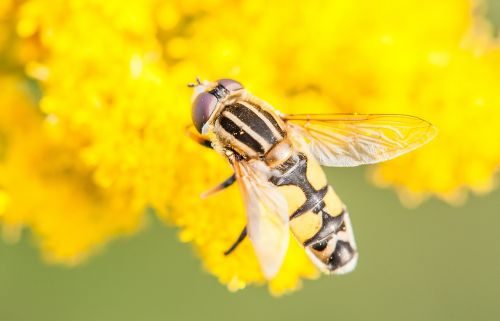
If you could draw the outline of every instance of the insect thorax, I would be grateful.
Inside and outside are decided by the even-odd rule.
[[[263,107],[252,104],[246,101],[236,101],[236,102],[226,105],[220,112],[214,123],[214,130],[217,140],[226,148],[233,150],[244,158],[263,159],[267,153],[286,138],[285,126],[282,120],[272,112]]]

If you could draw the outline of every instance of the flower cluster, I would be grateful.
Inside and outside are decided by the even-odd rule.
[[[211,80],[230,77],[240,80],[248,89],[285,112],[303,113],[326,112],[399,113],[418,115],[436,124],[441,131],[437,139],[423,149],[373,168],[372,176],[376,184],[395,187],[403,201],[413,205],[432,194],[453,203],[463,200],[468,190],[484,192],[494,188],[493,176],[500,163],[500,129],[495,125],[500,115],[500,103],[495,86],[500,80],[500,51],[495,45],[489,25],[478,13],[478,3],[467,0],[420,1],[319,1],[299,2],[250,0],[170,1],[23,0],[5,0],[0,5],[0,221],[6,238],[13,238],[23,226],[33,230],[46,257],[53,262],[77,263],[112,238],[137,231],[144,219],[144,210],[151,206],[165,222],[179,226],[181,241],[192,242],[207,268],[232,290],[264,281],[248,240],[230,256],[222,255],[245,224],[242,202],[235,187],[204,201],[197,195],[231,174],[226,161],[212,151],[203,149],[184,136],[185,126],[190,123],[190,90],[185,86],[197,75]],[[275,294],[296,288],[302,278],[313,278],[318,274],[300,247],[293,241],[281,272],[268,284]]]

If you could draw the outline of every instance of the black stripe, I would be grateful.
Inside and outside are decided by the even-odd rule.
[[[343,223],[345,227],[344,219],[344,215],[345,211],[343,208],[342,213],[336,216],[332,216],[323,209],[321,209],[322,220],[322,224],[320,229],[315,235],[308,239],[304,242],[304,246],[308,246],[326,239],[328,237],[333,233],[337,233],[342,225]]]
[[[321,241],[312,245],[312,248],[317,251],[320,252],[324,251],[328,245],[328,241],[330,240],[325,240]]]
[[[316,213],[318,213],[325,207],[325,203],[323,201],[328,191],[328,184],[318,190],[313,187],[307,178],[307,167],[308,165],[307,158],[304,154],[300,153],[295,156],[293,156],[282,165],[284,166],[277,168],[281,173],[270,178],[270,180],[275,186],[292,185],[299,187],[305,195],[306,200],[295,212],[291,214],[290,219],[291,220],[311,210]]]
[[[344,241],[338,240],[335,248],[333,252],[329,258],[327,262],[327,268],[332,271],[337,269],[345,265],[351,261],[355,255],[356,251],[352,247],[350,243]]]
[[[249,147],[256,152],[262,154],[264,153],[264,149],[262,145],[257,141],[249,134],[242,129],[237,125],[230,119],[223,115],[219,118],[219,122],[222,128],[225,130],[236,139]]]
[[[259,108],[259,110],[271,123],[280,134],[283,137],[287,136],[286,135],[286,133],[283,128],[280,127],[280,126],[274,117],[268,112]]]
[[[224,109],[236,116],[240,120],[265,139],[269,144],[273,145],[278,142],[278,138],[273,133],[271,128],[255,113],[251,109],[240,103],[235,103],[228,106]]]
[[[306,213],[311,210],[313,210],[313,212],[318,212],[318,213],[322,210],[318,211],[314,211],[314,208],[319,205],[323,205],[324,207],[324,202],[322,201],[325,197],[328,191],[328,185],[323,188],[311,194],[307,195],[306,202],[299,207],[295,212],[290,215],[290,220],[294,219],[301,215]],[[301,188],[301,186],[297,185],[299,188]]]

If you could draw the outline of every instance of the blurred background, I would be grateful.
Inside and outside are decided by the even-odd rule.
[[[0,320],[10,321],[33,320],[48,321],[131,320],[344,320],[496,320],[500,312],[498,301],[500,294],[500,246],[498,230],[499,225],[500,191],[484,197],[474,197],[463,207],[452,207],[438,201],[430,201],[413,211],[401,206],[393,192],[372,187],[367,183],[362,169],[328,169],[329,178],[350,208],[361,257],[354,273],[339,277],[322,276],[319,280],[305,281],[302,290],[274,299],[264,287],[250,287],[232,294],[212,276],[205,272],[189,245],[179,243],[175,228],[166,228],[150,216],[150,224],[136,236],[112,242],[105,250],[83,265],[73,268],[48,265],[42,262],[28,232],[17,245],[0,245]]]
[[[23,166],[0,166],[0,221],[3,239],[0,243],[0,321],[273,320],[406,320],[498,320],[500,313],[500,233],[500,191],[496,188],[498,118],[485,109],[470,111],[465,86],[481,85],[469,91],[485,94],[485,101],[473,98],[471,103],[498,113],[499,105],[487,106],[488,93],[495,99],[499,66],[497,41],[475,36],[474,64],[460,58],[456,68],[445,72],[447,78],[429,68],[417,77],[423,85],[417,86],[425,98],[433,89],[439,102],[427,109],[424,98],[410,107],[390,107],[400,98],[371,92],[371,86],[352,96],[368,97],[366,110],[415,113],[437,121],[442,139],[422,152],[377,168],[326,168],[329,181],[349,208],[361,257],[356,271],[344,276],[323,276],[315,280],[304,280],[299,290],[274,298],[265,286],[250,286],[231,293],[223,283],[230,283],[229,276],[247,263],[244,250],[226,267],[211,252],[219,253],[241,227],[243,218],[220,208],[221,201],[229,208],[240,203],[234,186],[210,203],[195,203],[199,192],[222,178],[228,172],[219,158],[203,155],[196,146],[189,145],[179,133],[189,115],[183,111],[174,130],[160,120],[161,130],[168,134],[164,141],[149,138],[147,130],[130,131],[140,119],[104,114],[97,124],[79,106],[80,94],[86,95],[83,105],[93,103],[119,108],[138,105],[138,110],[124,110],[135,116],[147,111],[156,118],[164,117],[174,125],[169,115],[154,114],[171,99],[186,105],[190,94],[179,89],[199,70],[215,78],[219,69],[231,76],[248,79],[253,89],[280,106],[287,105],[277,96],[290,94],[291,111],[306,103],[325,105],[338,98],[340,107],[332,111],[353,111],[346,89],[336,83],[319,90],[327,100],[308,93],[294,99],[294,85],[302,79],[273,77],[274,65],[253,72],[252,63],[260,66],[270,61],[260,59],[261,49],[244,57],[254,62],[242,63],[241,70],[233,66],[242,56],[233,57],[231,51],[249,50],[262,36],[262,32],[237,49],[223,46],[221,60],[208,67],[218,50],[209,47],[204,58],[205,36],[218,29],[200,30],[200,39],[186,44],[176,36],[184,31],[173,27],[178,19],[165,8],[157,37],[168,42],[165,66],[153,60],[150,71],[146,60],[133,55],[124,62],[136,81],[118,87],[110,80],[111,86],[119,95],[109,91],[102,79],[120,78],[120,62],[104,60],[120,53],[120,47],[103,47],[101,43],[80,43],[74,57],[63,56],[75,43],[60,40],[83,39],[89,24],[102,31],[100,21],[89,23],[91,14],[83,14],[86,24],[75,23],[65,30],[72,31],[53,42],[52,18],[46,18],[43,1],[10,2],[14,9],[0,19],[4,33],[0,33],[2,75],[26,73],[28,80],[16,80],[43,111],[43,125],[32,125],[30,113],[17,113],[0,119],[0,161],[10,146],[21,146],[12,153],[28,160]],[[397,77],[384,80],[397,91],[398,67],[410,75],[421,64],[404,64],[413,58],[394,60],[402,52],[426,52],[428,35],[430,45],[463,57],[451,49],[457,44],[443,42],[443,34],[454,34],[454,25],[468,25],[470,4],[444,6],[438,10],[418,9],[424,20],[409,8],[394,19],[406,26],[401,35],[421,29],[433,30],[434,22],[440,31],[408,40],[389,57],[377,56],[368,64],[376,75],[395,63]],[[140,0],[109,32],[127,34],[126,46],[139,52],[150,45],[129,33],[147,30]],[[218,22],[224,9],[211,14],[218,1],[203,5],[190,1],[182,8],[187,24],[205,14]],[[496,35],[500,21],[500,0],[490,0],[482,10],[491,23],[487,32]],[[172,150],[172,140],[184,147],[154,163],[146,156],[136,168],[133,152],[154,156]],[[123,135],[140,136],[153,145],[139,148],[128,139],[124,147],[108,140]],[[381,10],[373,24],[381,28],[375,32],[398,32]],[[27,158],[23,151],[40,140],[50,141],[50,158],[37,147]],[[57,128],[15,139],[16,132],[55,124]],[[353,56],[361,64],[349,67],[344,76],[359,74],[367,57]],[[19,100],[4,98],[8,82],[2,80],[0,109]],[[373,52],[371,39],[363,39],[353,52]],[[22,44],[19,56],[10,52],[17,44],[7,27],[12,25]],[[204,57],[189,66],[189,54],[180,54],[186,47]],[[173,158],[183,165],[175,175],[165,174]],[[433,63],[440,66],[448,58],[440,52],[429,56]],[[338,52],[340,64],[352,55],[346,44]],[[290,62],[273,52],[280,65],[276,70],[286,71]],[[424,87],[435,78],[438,83],[450,83],[450,88]],[[345,79],[347,84],[366,84],[365,74],[359,79]],[[250,17],[260,11],[248,3],[244,10]],[[195,220],[215,222],[211,228],[197,226]],[[302,74],[322,66],[304,63]],[[18,129],[10,130],[9,121],[23,119]],[[90,75],[95,88],[77,78]],[[242,275],[242,280],[260,281],[251,273]],[[23,210],[9,212],[7,200]],[[214,235],[227,223],[228,234]],[[486,44],[495,54],[482,56]],[[57,177],[75,188],[60,187]],[[351,39],[334,41],[358,44],[356,36]],[[161,79],[164,69],[176,77]],[[298,268],[297,278],[311,276]],[[62,84],[48,76],[65,76]],[[84,12],[75,0],[74,12]],[[283,46],[296,46],[288,37]],[[271,88],[274,80],[278,87],[274,96]],[[89,58],[94,52],[101,53],[98,58]],[[452,111],[438,109],[449,104]],[[198,165],[193,155],[204,159]],[[75,62],[86,66],[73,69]],[[263,24],[258,27],[280,30]],[[324,81],[316,78],[318,88]],[[370,181],[389,188],[376,187]],[[324,46],[319,39],[314,46]],[[43,173],[30,173],[35,168]]]

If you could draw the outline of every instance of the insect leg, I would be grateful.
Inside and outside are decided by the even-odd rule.
[[[191,126],[186,127],[186,133],[190,138],[204,147],[213,148],[210,140],[208,139],[204,136],[197,133],[192,130],[193,129],[193,125],[189,125]]]
[[[235,176],[235,182],[236,180],[236,175],[241,178],[241,174],[239,166],[237,166],[238,162],[238,155],[230,150],[227,151],[227,156],[229,161],[232,165],[236,173],[232,175]],[[231,246],[228,250],[224,252],[224,255],[228,255],[234,251],[240,243],[244,240],[247,235],[247,227],[245,226],[237,239]]]
[[[244,240],[247,235],[247,231],[246,226],[245,226],[238,238],[228,250],[224,252],[224,255],[228,255],[234,251],[240,243]]]
[[[236,181],[236,177],[235,174],[233,174],[227,179],[221,183],[209,190],[204,192],[201,194],[201,198],[206,198],[230,186]]]

